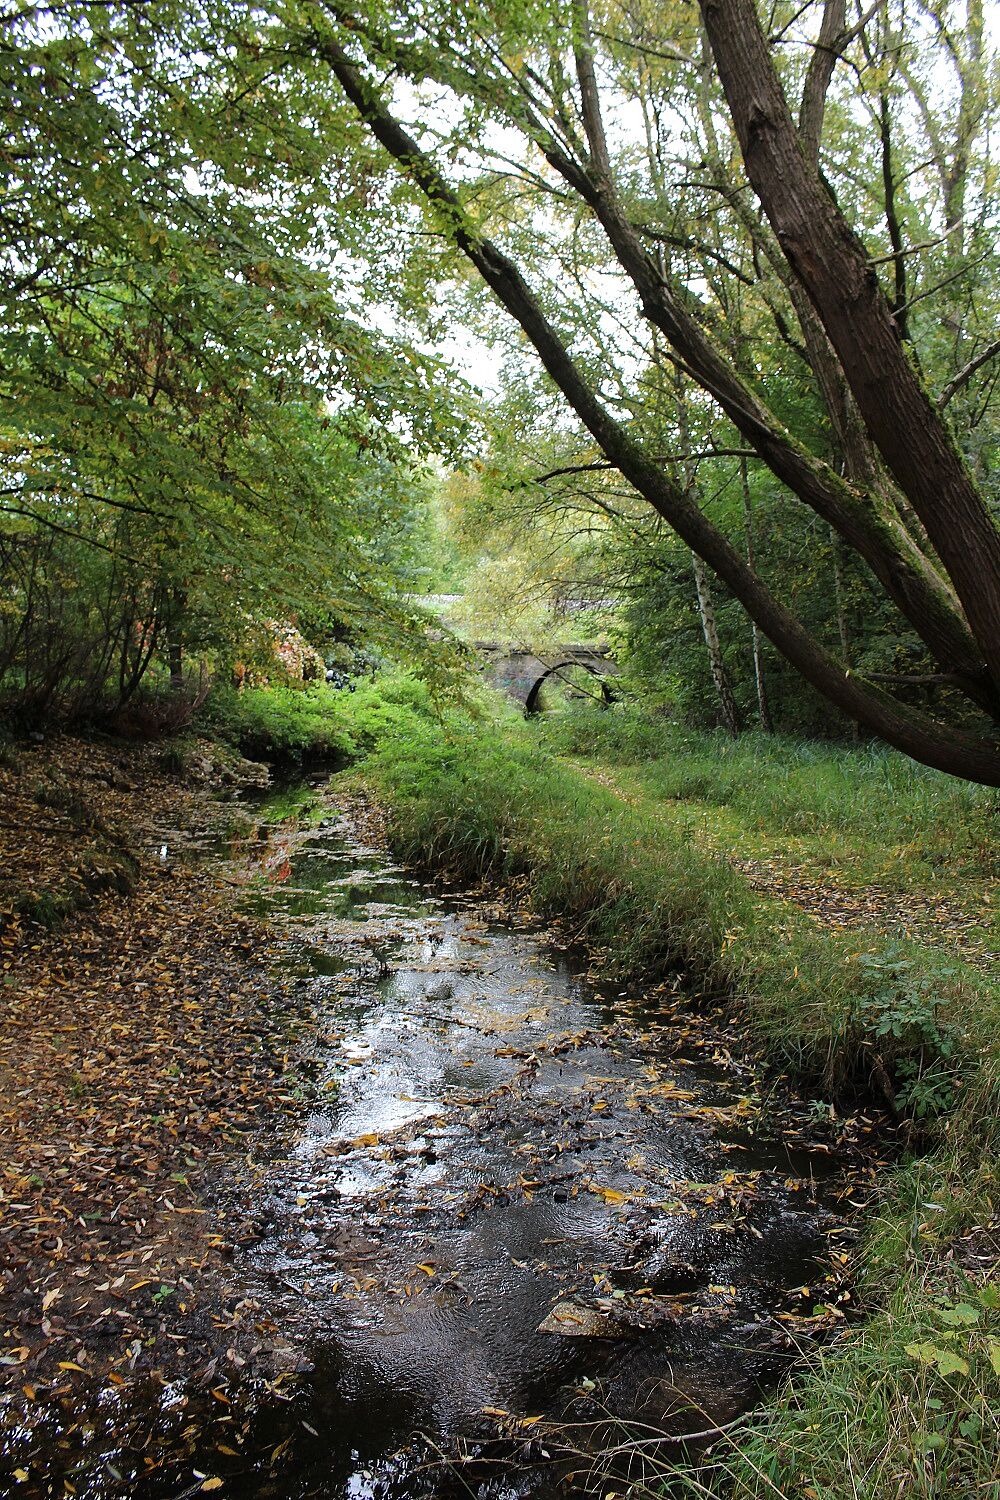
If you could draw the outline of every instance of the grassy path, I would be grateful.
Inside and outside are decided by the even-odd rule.
[[[658,765],[615,767],[576,757],[569,764],[635,809],[669,823],[674,831],[685,835],[696,848],[717,857],[746,878],[753,889],[797,907],[824,928],[858,933],[866,939],[901,940],[947,952],[987,977],[995,978],[1000,968],[1000,879],[986,860],[957,873],[950,865],[936,869],[924,858],[914,857],[906,843],[882,840],[876,825],[867,836],[827,828],[804,836],[770,826],[763,817],[747,818],[727,806],[695,798],[680,800],[658,794]]]

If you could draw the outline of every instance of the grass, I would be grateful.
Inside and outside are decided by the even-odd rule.
[[[736,740],[722,734],[695,733],[631,708],[602,714],[584,708],[551,719],[544,728],[546,741],[555,751],[598,766],[614,766],[624,784],[689,820],[689,826],[716,832],[730,850],[798,858],[820,870],[836,869],[841,879],[858,886],[877,881],[902,890],[1000,879],[1000,794],[921,767],[895,752],[876,746],[856,748],[749,733]]]
[[[1000,1492],[1000,1291],[995,1265],[985,1276],[964,1236],[971,1216],[989,1220],[994,1208],[994,1168],[946,1154],[911,1164],[897,1174],[892,1199],[868,1232],[861,1290],[874,1315],[830,1348],[815,1351],[774,1403],[713,1450],[709,1466],[665,1477],[668,1494],[722,1494],[735,1500],[768,1500],[797,1495],[813,1500],[996,1500]]]
[[[416,717],[433,718],[436,713],[427,688],[415,678],[402,674],[375,682],[362,682],[345,691],[322,683],[237,689],[223,686],[214,688],[194,726],[234,750],[273,762],[343,764],[357,759],[385,739],[391,739],[403,725]]]

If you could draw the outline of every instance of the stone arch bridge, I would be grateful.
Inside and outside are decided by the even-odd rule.
[[[538,709],[539,694],[545,681],[572,667],[583,668],[594,676],[596,690],[603,702],[611,702],[612,694],[607,679],[618,674],[619,668],[605,643],[573,643],[538,652],[498,642],[475,642],[475,647],[485,662],[484,676],[497,689],[504,692],[522,706],[528,714]]]

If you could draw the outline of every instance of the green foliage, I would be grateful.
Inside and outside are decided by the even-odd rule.
[[[677,728],[665,715],[637,706],[634,701],[624,700],[597,712],[588,704],[570,704],[559,715],[543,721],[540,727],[546,744],[557,753],[612,760],[627,764],[651,762],[666,753],[668,747],[676,742]]]
[[[273,761],[318,761],[340,764],[358,759],[381,746],[402,744],[412,732],[440,733],[441,713],[428,682],[400,669],[383,675],[376,681],[361,679],[345,690],[318,683],[297,687],[274,685],[264,688],[215,688],[201,712],[197,725],[230,746],[250,756]],[[466,694],[466,702],[473,707],[475,699]]]
[[[277,760],[342,762],[353,754],[355,748],[343,707],[344,694],[318,684],[301,688],[283,687],[233,689],[220,687],[211,696],[202,715],[201,725],[234,748],[252,757]]]
[[[902,946],[890,943],[881,952],[859,954],[858,961],[866,970],[872,987],[859,998],[855,1020],[884,1060],[893,1067],[899,1085],[896,1097],[899,1108],[921,1120],[946,1111],[954,1103],[956,1074],[954,1066],[956,1039],[953,1029],[941,1020],[938,1001],[943,988],[957,973],[953,966],[941,965],[935,973],[921,972]]]
[[[804,1370],[784,1388],[773,1408],[757,1413],[708,1466],[683,1477],[665,1475],[668,1495],[719,1494],[734,1500],[762,1500],[790,1494],[881,1500],[900,1495],[936,1500],[995,1492],[1000,1400],[1000,1293],[989,1273],[961,1261],[963,1239],[990,1215],[990,1166],[947,1154],[899,1171],[865,1247],[862,1264],[863,1288],[881,1304],[871,1319],[849,1330],[830,1349],[811,1352]]]
[[[213,28],[228,24],[217,10],[156,3],[137,17],[116,5],[59,2],[43,14],[26,9],[8,25],[0,65],[11,145],[0,166],[7,205],[0,248],[8,273],[0,290],[3,493],[0,497],[0,703],[25,722],[54,712],[112,717],[169,663],[176,693],[182,654],[196,661],[246,658],[266,623],[308,614],[318,633],[356,631],[419,653],[421,633],[397,594],[412,573],[422,490],[421,456],[449,450],[465,427],[458,403],[428,396],[434,361],[351,315],[345,292],[352,277],[319,264],[314,248],[326,234],[329,193],[319,185],[336,142],[316,135],[316,112],[329,115],[312,89],[296,90],[309,126],[283,110],[280,150],[256,109],[254,83],[239,67],[268,72],[261,61],[236,57]]]
[[[358,754],[364,755],[390,743],[399,745],[410,731],[432,730],[440,724],[439,710],[428,684],[410,674],[400,671],[386,674],[377,679],[359,683],[343,704],[343,711],[349,724],[352,742]]]

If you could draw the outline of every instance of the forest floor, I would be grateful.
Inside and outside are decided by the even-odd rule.
[[[0,779],[0,1134],[0,1376],[26,1403],[59,1403],[69,1412],[79,1391],[95,1382],[121,1387],[154,1373],[165,1380],[181,1366],[224,1398],[228,1379],[259,1355],[273,1378],[280,1367],[271,1329],[256,1307],[227,1302],[220,1273],[231,1250],[211,1222],[204,1203],[216,1164],[238,1152],[265,1110],[271,1122],[296,1106],[295,1080],[287,1072],[296,1032],[308,1023],[269,972],[262,929],[234,911],[218,879],[176,860],[178,837],[192,846],[219,833],[235,812],[208,789],[233,768],[201,753],[177,775],[157,749],[55,737],[7,752]]]

